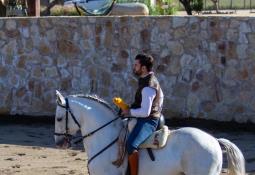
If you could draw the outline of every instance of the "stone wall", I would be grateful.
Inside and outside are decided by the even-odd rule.
[[[55,109],[55,90],[59,88],[64,94],[89,93],[95,93],[110,102],[113,96],[120,96],[131,103],[136,85],[136,81],[131,72],[134,55],[143,51],[150,53],[155,57],[156,62],[155,69],[165,95],[164,114],[167,118],[172,117],[188,117],[210,119],[225,121],[234,120],[240,122],[255,121],[255,98],[254,94],[255,80],[255,17],[199,17],[195,16],[187,17],[170,16],[158,17],[62,17],[40,18],[8,18],[0,19],[0,114],[49,115],[54,115]]]

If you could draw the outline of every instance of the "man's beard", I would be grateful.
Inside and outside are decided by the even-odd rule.
[[[140,70],[136,71],[133,69],[133,75],[136,77],[140,77],[142,73]]]

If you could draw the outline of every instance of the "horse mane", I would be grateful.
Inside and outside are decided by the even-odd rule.
[[[69,95],[72,97],[85,98],[90,99],[97,102],[101,104],[107,108],[115,113],[117,113],[117,111],[113,108],[112,107],[109,103],[102,98],[95,94],[85,94],[87,95],[83,94],[76,94],[74,95]]]

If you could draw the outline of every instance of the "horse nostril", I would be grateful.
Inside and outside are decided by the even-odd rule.
[[[55,142],[55,143],[57,146],[61,146],[65,143],[65,139],[63,138],[61,139],[57,139]]]
[[[55,141],[55,143],[57,148],[61,148],[65,149],[71,147],[71,144],[69,139],[65,138],[62,138]]]

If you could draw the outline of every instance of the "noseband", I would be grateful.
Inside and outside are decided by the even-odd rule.
[[[76,124],[79,128],[80,130],[81,128],[81,126],[74,115],[69,105],[69,103],[68,98],[65,98],[66,105],[64,107],[61,103],[60,105],[57,101],[57,105],[60,107],[65,108],[66,111],[65,114],[66,123],[65,121],[66,127],[65,125],[66,130],[65,133],[54,133],[55,136],[64,136],[68,143],[71,143],[71,141],[73,138],[73,137],[70,133],[69,135],[69,130],[68,123],[69,113]],[[73,142],[76,144],[82,141],[86,138],[93,135],[93,134],[107,126],[113,122],[120,118],[119,116],[110,121],[98,128],[92,131],[85,135],[80,137],[76,142]],[[118,137],[111,142],[111,143],[106,146],[101,150],[93,156],[88,160],[88,164],[95,158],[106,150],[110,147],[111,147],[116,141],[117,143]],[[78,138],[77,136],[76,138]]]

